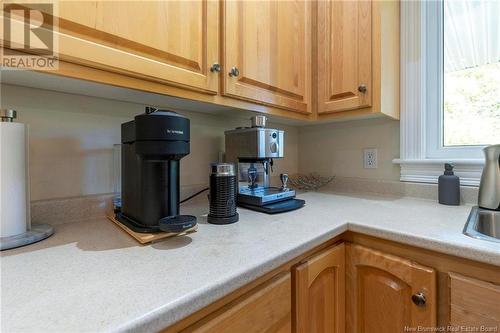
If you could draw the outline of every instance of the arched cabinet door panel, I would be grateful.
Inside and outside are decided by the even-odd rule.
[[[296,329],[296,333],[340,333],[344,332],[345,324],[345,247],[343,243],[329,248],[305,261],[294,269],[295,292],[294,303],[295,318],[294,325]]]
[[[397,333],[404,332],[406,327],[432,327],[436,325],[436,270],[418,264],[409,260],[357,245],[349,244],[346,251],[347,273],[346,285],[347,331],[353,333],[370,333],[374,332]]]

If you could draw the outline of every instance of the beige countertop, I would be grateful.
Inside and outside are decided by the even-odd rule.
[[[170,239],[146,246],[142,246],[105,218],[81,222],[56,225],[56,234],[41,243],[1,252],[1,332],[141,331],[157,331],[187,316],[310,249],[347,230],[353,231],[500,266],[500,244],[470,238],[461,233],[472,206],[443,206],[428,200],[309,192],[298,196],[306,200],[306,206],[298,211],[276,215],[268,215],[239,208],[240,222],[222,226],[206,224],[207,202],[198,201],[182,207],[182,213],[198,215],[199,230],[195,233]]]

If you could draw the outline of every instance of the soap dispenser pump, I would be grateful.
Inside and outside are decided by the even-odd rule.
[[[459,177],[455,175],[453,171],[454,165],[450,163],[445,163],[445,170],[443,175],[439,176],[438,181],[438,195],[440,204],[449,205],[460,205],[460,182]]]

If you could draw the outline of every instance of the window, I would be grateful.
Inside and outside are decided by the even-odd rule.
[[[500,142],[500,1],[470,1],[444,0],[443,5],[443,43],[444,47],[443,58],[443,143],[445,147],[495,144]]]
[[[433,1],[401,1],[401,67],[402,80],[401,95],[402,99],[401,112],[401,158],[394,161],[401,164],[401,180],[405,181],[436,182],[438,175],[442,173],[442,163],[450,161],[455,163],[457,174],[462,177],[462,184],[478,185],[483,162],[482,148],[486,145],[500,143],[500,1],[448,0]]]
[[[427,158],[482,158],[481,148],[485,145],[500,142],[500,94],[499,78],[495,75],[500,65],[499,33],[500,23],[499,19],[500,1],[452,0],[430,1],[421,4],[425,8],[426,28],[425,34],[426,62],[426,122]]]

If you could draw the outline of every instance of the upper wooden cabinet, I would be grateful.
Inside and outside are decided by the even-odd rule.
[[[304,262],[294,269],[295,291],[295,300],[294,304],[296,333],[341,333],[345,331],[345,248],[344,243],[327,249]]]
[[[224,1],[223,6],[223,52],[224,60],[223,83],[223,91],[224,95],[274,106],[288,110],[306,113],[311,113],[311,55],[312,51],[311,42],[312,38],[311,34],[312,2],[300,0],[292,1],[271,1]]]
[[[372,5],[370,1],[318,1],[317,37],[318,43],[317,53],[318,71],[318,112],[335,112],[371,106],[372,84]]]
[[[61,59],[143,78],[157,80],[184,87],[214,94],[218,92],[218,75],[209,71],[212,64],[220,61],[218,54],[219,49],[218,34],[219,5],[217,1],[202,0],[198,1],[58,1],[59,27],[60,31],[59,48]]]
[[[346,251],[347,275],[346,285],[347,331],[351,333],[371,333],[375,332],[396,333],[404,332],[406,327],[435,327],[437,318],[436,293],[436,273],[433,269],[419,265],[409,260],[401,258],[357,245],[349,244]]]
[[[231,0],[147,1],[54,1],[58,8],[55,12],[59,28],[57,35],[60,61],[59,69],[53,73],[65,76],[236,108],[256,111],[304,121],[367,117],[375,115],[385,115],[397,119],[399,115],[399,1],[353,0],[327,0],[315,1],[291,0],[235,1]],[[23,37],[23,28],[15,29]],[[24,6],[31,6],[23,1]]]
[[[386,1],[347,1],[325,0],[317,2],[316,54],[317,72],[317,105],[318,119],[330,119],[382,114],[399,119],[399,1],[392,0]]]

